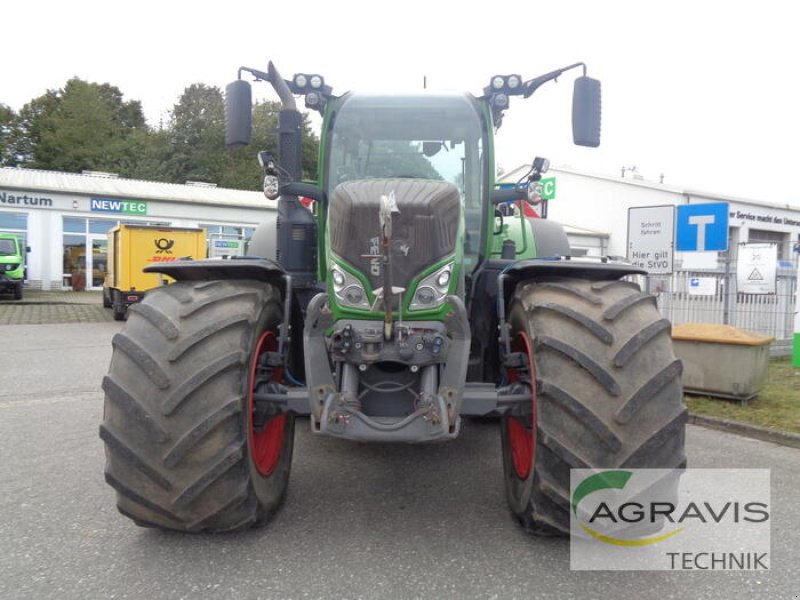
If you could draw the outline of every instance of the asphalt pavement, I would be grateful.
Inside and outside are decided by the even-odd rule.
[[[110,339],[123,325],[112,321],[45,325],[11,325],[0,328],[6,359],[0,372],[0,599],[187,598],[659,598],[781,598],[800,599],[799,558],[800,518],[795,495],[800,486],[800,450],[689,425],[686,448],[691,467],[771,468],[772,478],[772,571],[766,572],[570,572],[568,540],[533,537],[522,532],[511,518],[504,499],[497,423],[471,420],[455,442],[427,445],[368,445],[312,436],[306,420],[298,423],[294,461],[287,503],[266,528],[228,535],[184,535],[139,528],[116,511],[113,490],[103,482],[104,450],[98,435],[103,399],[99,384],[107,369],[111,350]]]

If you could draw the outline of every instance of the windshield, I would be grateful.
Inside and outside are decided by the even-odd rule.
[[[18,255],[15,241],[11,239],[0,239],[0,256]]]
[[[450,182],[458,188],[463,202],[468,206],[479,207],[482,178],[483,144],[481,122],[475,101],[465,95],[374,96],[351,94],[344,97],[332,120],[326,190],[330,198],[336,186],[349,180],[394,177],[431,179]]]

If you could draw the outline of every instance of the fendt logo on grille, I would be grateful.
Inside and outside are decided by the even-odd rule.
[[[381,275],[380,241],[378,236],[370,238],[369,242],[370,266],[370,274],[377,277]]]

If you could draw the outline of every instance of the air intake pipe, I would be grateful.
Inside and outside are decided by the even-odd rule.
[[[250,142],[252,103],[250,84],[241,79],[242,71],[249,72],[258,79],[270,82],[281,101],[282,107],[278,115],[278,176],[280,185],[302,181],[302,115],[297,109],[296,103],[288,84],[270,60],[267,73],[246,67],[239,68],[239,80],[229,85],[226,90],[226,120],[227,124],[226,143],[230,146],[244,145]],[[316,278],[316,222],[312,213],[301,204],[297,196],[283,194],[279,197],[276,240],[278,262],[291,276],[295,287],[311,287]]]

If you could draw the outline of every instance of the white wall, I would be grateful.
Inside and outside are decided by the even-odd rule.
[[[628,210],[633,207],[728,202],[730,206],[729,223],[734,239],[733,243],[747,241],[750,229],[783,232],[793,241],[797,241],[800,234],[800,208],[767,204],[767,198],[763,203],[683,190],[682,189],[629,179],[595,176],[563,169],[551,168],[546,177],[556,177],[556,199],[549,201],[547,217],[563,224],[609,233],[607,254],[625,256],[627,248],[627,232]]]
[[[678,191],[669,188],[655,189],[628,179],[614,179],[591,176],[560,169],[551,168],[546,177],[556,177],[556,198],[548,203],[548,218],[563,224],[609,233],[608,245],[606,249],[606,255],[625,256],[627,251],[627,231],[628,209],[632,207],[666,205],[674,205],[685,203],[685,197]]]

